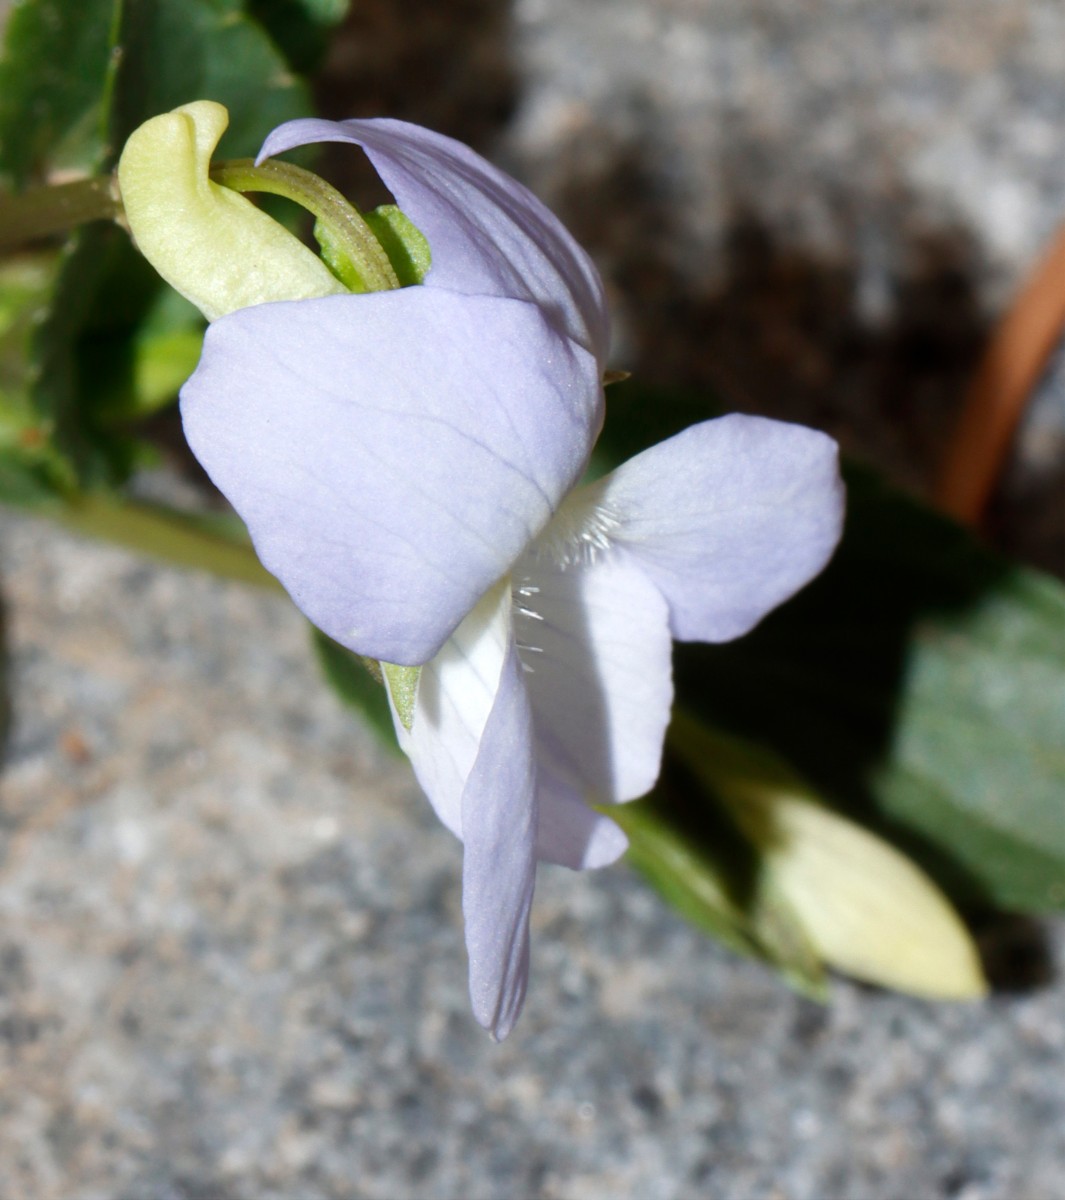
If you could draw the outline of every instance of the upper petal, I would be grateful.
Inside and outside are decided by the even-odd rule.
[[[308,617],[337,641],[362,654],[404,665],[427,661],[544,524],[584,467],[599,422],[601,395],[597,365],[588,353],[558,333],[535,306],[523,302],[416,287],[397,291],[257,306],[223,317],[209,328],[200,365],[182,391],[182,414],[189,444],[214,481],[245,520],[263,563],[278,577]]]
[[[816,575],[827,563],[841,535],[845,500],[835,441],[816,430],[758,417],[733,415],[696,425],[635,457],[595,485],[598,501],[616,524],[611,538],[640,564],[668,600],[673,634],[679,640],[726,641],[743,634]]]
[[[550,210],[522,185],[459,142],[416,125],[393,119],[335,121],[303,119],[285,123],[266,137],[260,159],[312,142],[347,142],[362,146],[399,206],[427,238],[433,261],[425,285],[463,292],[516,298],[535,302],[547,312],[558,329],[595,355],[601,369],[608,349],[609,325],[601,279],[590,259]]]
[[[515,635],[526,670],[526,685],[533,708],[539,759],[556,776],[595,804],[629,800],[648,792],[658,777],[664,734],[669,721],[673,692],[668,608],[657,588],[636,565],[614,556],[587,555],[583,561],[558,564],[550,552],[534,549],[515,565]]]

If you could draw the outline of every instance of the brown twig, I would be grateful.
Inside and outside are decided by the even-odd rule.
[[[1065,228],[1064,226],[994,332],[967,392],[958,424],[942,462],[933,497],[939,508],[966,524],[978,524],[1003,467],[1015,431],[1029,397],[1065,329]]]

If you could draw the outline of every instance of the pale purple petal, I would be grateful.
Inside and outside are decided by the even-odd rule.
[[[611,540],[649,575],[669,603],[673,636],[679,639],[721,642],[738,637],[823,570],[843,530],[844,496],[835,441],[821,433],[804,427],[752,416],[733,415],[697,425],[633,458],[595,486],[599,502],[616,523]]]
[[[601,280],[592,262],[560,222],[530,191],[460,142],[415,125],[392,119],[333,121],[306,118],[284,124],[270,134],[262,147],[260,159],[312,142],[346,142],[362,146],[399,206],[428,239],[433,265],[424,284],[470,294],[485,294],[533,301],[546,310],[558,329],[593,353],[602,368],[608,347],[609,324]]]
[[[526,670],[526,685],[533,709],[539,760],[594,803],[628,801],[649,791],[658,776],[664,734],[669,720],[673,691],[668,607],[656,587],[639,568],[617,557],[593,557],[561,566],[549,551],[535,548],[514,566],[515,635]]]
[[[528,920],[535,880],[537,813],[537,792],[530,711],[511,631],[510,590],[504,582],[492,589],[421,673],[413,725],[409,732],[396,720],[397,736],[439,818],[464,842],[463,897],[469,965],[471,1002],[476,1018],[500,1041],[510,1032],[523,1004],[528,968]]]
[[[499,682],[512,638],[510,592],[505,582],[494,587],[463,621],[434,658],[421,671],[412,729],[406,730],[398,718],[394,718],[398,742],[411,761],[420,784],[442,822],[459,838],[463,838],[462,795],[479,751],[486,726],[499,689]]]
[[[535,884],[537,823],[536,776],[531,733],[531,718],[518,656],[511,640],[501,674],[496,698],[483,733],[480,748],[462,796],[462,821],[464,836],[463,897],[471,1004],[476,1018],[498,1041],[506,1037],[520,1014],[526,991],[529,955],[529,917]]]
[[[537,855],[540,860],[579,870],[596,869],[613,864],[628,848],[628,838],[615,822],[588,807],[574,787],[553,777],[540,760],[537,767],[538,809]]]
[[[582,471],[599,423],[601,387],[593,357],[552,329],[537,308],[526,303],[418,287],[396,291],[257,306],[223,317],[209,328],[200,365],[182,392],[182,413],[189,445],[248,526],[260,557],[311,620],[337,641],[362,654],[404,665],[429,660],[484,592],[506,572]]]

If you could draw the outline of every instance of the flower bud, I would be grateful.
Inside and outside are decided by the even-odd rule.
[[[126,218],[139,249],[163,277],[212,321],[235,310],[271,301],[304,299],[347,292],[320,259],[289,232],[238,193],[212,182],[208,174],[211,156],[229,122],[226,108],[212,101],[197,101],[147,121],[129,137],[119,162],[118,180]]]

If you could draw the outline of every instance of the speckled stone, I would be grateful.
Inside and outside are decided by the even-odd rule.
[[[509,1041],[495,1046],[468,1015],[459,905],[460,850],[418,794],[409,772],[347,714],[316,678],[303,623],[285,600],[149,564],[115,549],[82,542],[28,518],[0,518],[0,558],[15,709],[0,797],[0,1196],[46,1200],[433,1200],[786,1197],[790,1200],[1051,1200],[1065,1172],[1065,926],[1052,924],[1034,947],[999,929],[1000,951],[1060,972],[1051,983],[970,1006],[930,1005],[840,982],[827,1009],[793,996],[769,970],[734,958],[687,926],[623,866],[591,875],[542,870],[535,915],[533,972],[528,1010]]]

